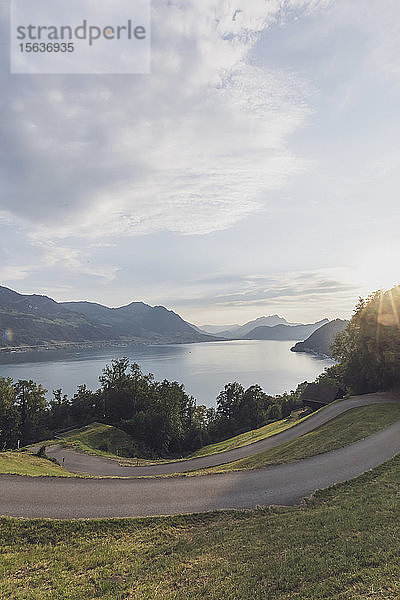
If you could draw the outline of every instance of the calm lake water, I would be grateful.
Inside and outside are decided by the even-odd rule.
[[[93,391],[99,387],[98,378],[104,367],[114,359],[126,356],[132,361],[137,362],[145,373],[152,372],[157,380],[166,379],[184,384],[187,392],[195,397],[200,405],[214,406],[216,397],[227,382],[239,381],[245,388],[253,384],[259,384],[265,392],[272,395],[295,389],[298,383],[305,381],[311,381],[328,366],[332,365],[333,361],[290,351],[295,342],[246,340],[206,343],[153,346],[139,346],[119,347],[77,352],[68,354],[62,353],[42,355],[37,354],[20,354],[1,358],[0,375],[17,379],[31,379],[40,384],[50,391],[61,387],[64,393],[71,395],[75,392],[78,385],[85,383]]]

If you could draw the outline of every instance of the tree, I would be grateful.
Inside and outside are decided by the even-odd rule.
[[[15,389],[13,385],[13,380],[9,378],[0,377],[0,450],[4,450],[15,446],[19,437],[19,425],[20,423],[18,411],[16,405],[16,398]]]
[[[186,448],[192,450],[197,449],[211,441],[209,427],[212,421],[212,417],[210,420],[210,414],[212,415],[216,412],[212,409],[212,413],[205,405],[200,405],[198,406],[194,406],[192,414],[192,418],[191,427],[187,435]]]
[[[240,429],[243,431],[258,428],[266,423],[266,396],[262,389],[259,385],[254,385],[246,389],[240,401],[238,414],[238,418],[240,425]]]
[[[266,415],[268,421],[273,421],[280,420],[282,417],[282,412],[280,404],[276,403],[274,403],[269,406],[267,410]]]
[[[104,409],[104,418],[111,422],[116,422],[122,419],[130,419],[138,412],[144,409],[149,400],[150,391],[154,381],[152,374],[144,375],[141,370],[138,364],[134,363],[130,364],[128,358],[121,359],[112,361],[111,366],[107,365],[99,379],[102,387],[102,393]]]
[[[67,395],[63,395],[61,389],[53,390],[53,397],[49,404],[50,409],[49,416],[49,428],[53,431],[58,429],[67,428],[72,423],[71,418],[71,413],[70,409],[71,405]]]
[[[84,384],[77,387],[77,391],[71,399],[69,411],[70,415],[71,424],[79,424],[84,425],[96,420],[102,420],[104,417],[104,402],[99,391],[94,393]]]
[[[145,410],[139,411],[136,421],[138,425],[139,417],[145,430],[144,438],[147,447],[161,455],[181,453],[186,449],[192,425],[193,413],[195,404],[194,399],[185,393],[184,386],[177,383],[165,380],[161,382],[153,383],[148,389],[147,402]]]
[[[227,384],[217,397],[216,401],[217,405],[217,412],[218,428],[221,434],[230,434],[236,432],[239,422],[239,417],[240,405],[244,394],[244,390],[243,386],[236,382]]]
[[[129,361],[126,357],[119,360],[113,360],[111,366],[107,365],[103,370],[103,374],[98,378],[101,384],[104,403],[104,418],[112,422],[117,421],[123,417],[128,418],[131,416],[129,408],[129,398],[130,400],[129,387],[130,382],[128,373]]]
[[[339,367],[328,374],[334,376],[340,374],[345,385],[354,393],[364,393],[389,389],[400,384],[400,285],[386,292],[380,290],[376,291],[365,300],[360,298],[353,315],[345,330],[336,336],[332,347],[333,355],[339,362]]]
[[[44,439],[49,432],[46,426],[46,418],[47,414],[46,407],[46,396],[47,390],[43,388],[41,384],[38,385],[31,380],[20,380],[14,385],[16,396],[16,404],[19,415],[21,439],[23,446],[39,439]]]

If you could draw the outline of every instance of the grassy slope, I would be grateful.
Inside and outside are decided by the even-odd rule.
[[[0,519],[0,597],[9,600],[159,600],[370,600],[397,600],[400,596],[400,511],[399,498],[400,456],[355,480],[321,492],[303,508],[276,508],[242,512],[221,512],[183,517],[100,521],[29,521],[17,519]]]
[[[74,475],[66,471],[56,464],[52,463],[51,461],[24,453],[18,452],[0,452],[0,473],[36,476],[74,476]]]
[[[62,441],[71,442],[79,450],[93,454],[116,457],[134,455],[135,451],[135,447],[133,442],[129,436],[123,431],[110,425],[96,422],[82,428],[71,431],[62,436]]]
[[[130,442],[129,436],[119,429],[111,426],[99,423],[93,423],[81,429],[74,430],[62,436],[63,441],[73,444],[77,450],[102,456],[120,459],[122,456],[124,464],[137,465],[137,458],[131,461],[126,457],[129,450],[134,456],[134,448]],[[309,416],[301,417],[303,411],[297,411],[289,417],[264,426],[258,429],[252,430],[217,443],[206,446],[180,460],[210,455],[227,450],[251,444],[274,435],[295,425]],[[147,465],[173,462],[177,459],[139,459],[139,465]],[[43,442],[47,445],[61,442],[59,440]],[[109,448],[107,450],[101,448]]]
[[[383,404],[361,407],[352,409],[310,432],[294,440],[262,453],[219,466],[192,472],[188,475],[193,475],[247,469],[260,468],[265,466],[297,460],[337,449],[353,443],[389,426],[400,419],[400,406],[391,404]]]
[[[195,458],[214,454],[239,447],[245,446],[277,434],[308,418],[309,415],[302,417],[298,416],[305,413],[304,412],[296,411],[292,415],[285,419],[270,423],[260,428],[246,432],[241,434],[219,442],[205,446],[190,455],[186,458]]]

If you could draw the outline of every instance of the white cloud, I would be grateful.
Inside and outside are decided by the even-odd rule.
[[[8,111],[1,127],[5,153],[3,210],[27,227],[34,240],[82,236],[97,239],[105,236],[145,234],[164,229],[187,234],[203,234],[228,228],[258,209],[265,200],[265,193],[281,186],[308,163],[288,151],[289,136],[303,125],[308,114],[306,84],[294,74],[262,69],[249,62],[249,54],[260,32],[292,10],[313,9],[321,4],[312,0],[286,2],[255,0],[250,3],[217,0],[174,2],[158,0],[154,5],[153,44],[153,76],[75,78],[58,76],[50,79],[26,78],[10,83]]]
[[[1,132],[0,263],[12,265],[0,275],[22,279],[26,274],[26,290],[54,290],[64,299],[83,297],[114,305],[136,299],[170,305],[198,322],[216,319],[226,322],[255,317],[261,312],[287,310],[286,315],[296,321],[348,313],[359,293],[393,279],[398,251],[398,178],[399,28],[397,0],[332,0],[168,0],[153,0],[153,72],[152,76],[112,77],[9,77],[7,65],[2,79]],[[347,264],[353,272],[329,271],[329,266]]]
[[[0,267],[0,282],[12,282],[16,281],[23,280],[27,277],[30,272],[29,266],[22,265],[9,265],[11,266]]]
[[[38,239],[33,242],[39,262],[41,266],[46,265],[47,269],[60,268],[69,271],[75,274],[90,275],[104,280],[110,282],[115,278],[119,268],[117,267],[103,264],[98,266],[92,264],[88,254],[84,251],[73,248],[61,246],[52,241],[43,241]]]
[[[253,303],[268,302],[274,299],[298,299],[303,297],[331,295],[337,292],[346,292],[355,290],[357,284],[354,280],[354,273],[351,269],[335,267],[322,269],[278,272],[273,274],[228,275],[220,273],[210,276],[197,279],[191,286],[191,292],[188,296],[188,303],[199,301],[204,303],[204,288],[211,295],[206,297],[208,303],[222,306],[247,305]]]
[[[200,279],[181,292],[186,294],[178,304],[179,312],[185,315],[187,319],[200,322],[203,317],[208,316],[218,322],[244,322],[260,316],[278,312],[284,316],[293,320],[312,321],[325,317],[332,318],[349,316],[360,292],[360,286],[352,270],[345,268],[328,268],[311,270],[279,272],[268,275],[225,275],[218,273],[211,277]]]

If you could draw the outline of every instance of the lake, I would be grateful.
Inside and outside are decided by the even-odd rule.
[[[186,391],[197,399],[197,403],[215,407],[215,398],[227,382],[238,381],[246,388],[253,384],[259,384],[267,394],[274,395],[295,389],[298,383],[314,380],[326,367],[333,364],[332,360],[312,356],[307,354],[289,352],[295,342],[255,340],[237,340],[206,343],[146,346],[111,347],[94,350],[69,353],[62,352],[47,354],[31,353],[2,356],[0,366],[0,376],[9,377],[15,379],[31,379],[41,384],[50,391],[60,388],[68,395],[73,395],[78,385],[85,383],[93,391],[99,387],[98,378],[106,364],[112,360],[126,356],[132,361],[137,362],[145,373],[152,372],[157,380],[166,379],[184,384]]]

